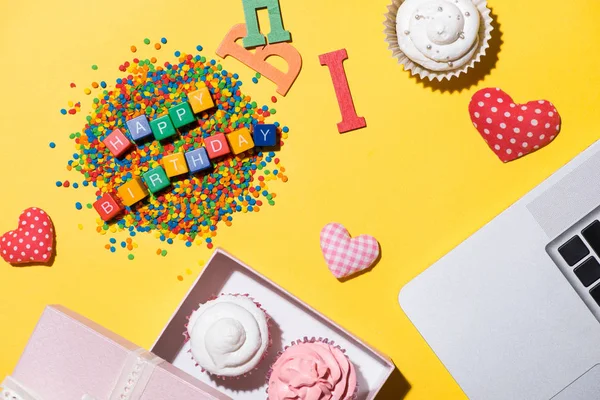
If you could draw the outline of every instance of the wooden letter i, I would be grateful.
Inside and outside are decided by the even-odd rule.
[[[333,52],[324,54],[319,56],[321,65],[327,65],[329,69],[342,116],[342,120],[338,125],[338,129],[339,133],[343,133],[354,130],[366,127],[366,119],[358,116],[355,109],[343,63],[348,57],[346,49],[342,49]]]

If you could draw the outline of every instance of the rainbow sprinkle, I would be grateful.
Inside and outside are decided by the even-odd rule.
[[[126,75],[117,79],[114,88],[92,85],[98,91],[83,131],[69,135],[75,142],[77,151],[68,163],[68,169],[79,171],[84,177],[83,186],[90,184],[96,188],[97,199],[104,193],[115,193],[118,187],[129,180],[159,165],[163,156],[180,151],[187,151],[203,145],[203,139],[217,133],[227,133],[240,128],[266,122],[277,111],[265,105],[260,106],[241,91],[242,84],[237,74],[225,71],[219,63],[201,56],[177,52],[177,63],[166,62],[162,65],[156,65],[156,59],[134,59],[118,66]],[[133,237],[138,232],[154,232],[160,240],[172,244],[174,239],[184,240],[189,247],[194,243],[213,248],[213,239],[220,224],[231,226],[234,213],[258,212],[265,204],[274,205],[276,194],[270,191],[269,181],[287,181],[285,170],[274,152],[263,152],[256,148],[238,156],[230,155],[213,163],[214,169],[207,174],[187,175],[172,178],[172,187],[129,208],[115,223],[109,224],[98,218],[96,231],[101,234],[125,230]],[[103,138],[117,128],[128,134],[125,121],[143,114],[150,119],[164,114],[171,105],[187,100],[187,93],[204,87],[208,87],[217,107],[198,115],[198,124],[180,131],[176,139],[165,143],[155,141],[139,144],[122,159],[115,158],[101,142]],[[277,126],[282,145],[289,129],[276,122],[271,122]],[[161,249],[157,253],[164,257],[168,251]],[[107,249],[112,250],[116,246],[108,245]],[[67,181],[61,186],[69,186]]]

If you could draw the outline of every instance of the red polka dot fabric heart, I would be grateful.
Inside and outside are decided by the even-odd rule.
[[[525,104],[516,104],[510,96],[498,88],[487,88],[479,91],[472,97],[469,107],[470,117],[474,125],[493,152],[504,162],[509,162],[529,154],[550,144],[560,132],[561,124],[561,118],[553,104],[545,100],[531,101]]]
[[[323,254],[330,270],[336,278],[341,279],[362,271],[368,268],[376,261],[379,256],[379,243],[374,237],[367,235],[361,235],[355,238],[351,238],[346,228],[342,225],[338,223],[330,223],[323,228],[320,235],[320,243]]]
[[[54,231],[52,222],[47,213],[40,209],[33,207],[25,210],[20,214],[18,228],[8,232],[0,237],[0,254],[4,260],[13,265],[33,263],[46,263],[51,259],[54,252]]]

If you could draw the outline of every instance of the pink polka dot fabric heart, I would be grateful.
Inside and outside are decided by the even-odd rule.
[[[323,254],[330,270],[336,278],[341,279],[362,271],[368,268],[376,261],[379,256],[379,245],[377,241],[374,237],[367,235],[362,235],[355,238],[351,238],[347,230],[342,224],[336,223],[330,223],[321,230],[320,239],[320,243]]]
[[[54,234],[53,225],[51,220],[47,213],[36,207],[25,209],[20,215],[18,228],[8,232],[0,237],[0,254],[4,260],[13,265],[33,263],[46,263],[51,259],[54,252]]]
[[[531,101],[525,104],[516,104],[510,96],[498,88],[487,88],[479,91],[473,96],[469,106],[469,111],[473,124],[493,152],[505,163],[522,157],[546,146],[551,143],[560,132],[561,124],[561,118],[553,104],[545,100]]]

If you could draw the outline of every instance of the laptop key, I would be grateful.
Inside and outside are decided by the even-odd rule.
[[[558,251],[570,267],[575,265],[588,255],[591,253],[579,236],[575,236],[572,238],[559,248]]]
[[[582,235],[592,248],[598,256],[600,253],[600,221],[596,220],[582,231]]]
[[[599,306],[600,304],[600,285],[598,285],[596,286],[590,290],[590,294]]]
[[[590,257],[574,270],[576,275],[585,287],[588,287],[600,279],[600,264],[594,257]]]

